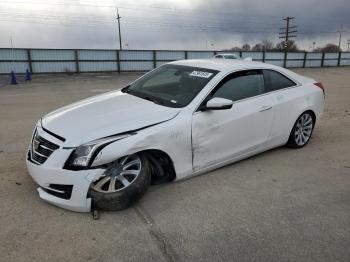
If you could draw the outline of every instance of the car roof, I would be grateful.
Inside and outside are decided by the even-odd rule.
[[[302,82],[310,82],[312,79],[301,76],[287,69],[274,65],[261,62],[231,59],[218,59],[213,58],[209,59],[198,59],[180,60],[168,63],[173,64],[187,66],[197,67],[210,69],[219,71],[225,74],[234,71],[238,70],[251,69],[272,69],[283,73],[287,75],[293,79]]]
[[[267,68],[274,69],[272,68],[277,68],[281,69],[281,68],[270,64],[266,64],[261,62],[252,61],[238,60],[230,60],[218,59],[212,58],[214,59],[200,59],[180,60],[169,63],[171,64],[182,65],[187,66],[198,67],[221,71],[224,72],[228,72],[236,70],[247,69]]]

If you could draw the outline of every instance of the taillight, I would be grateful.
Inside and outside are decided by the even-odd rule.
[[[324,87],[321,82],[317,82],[315,83],[314,84],[314,85],[322,89],[324,96],[325,94],[325,92]]]

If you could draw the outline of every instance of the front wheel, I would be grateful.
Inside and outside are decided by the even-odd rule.
[[[287,146],[294,148],[300,148],[305,146],[309,141],[312,135],[313,129],[315,124],[315,120],[313,116],[310,112],[307,111],[300,115],[293,127],[288,141]]]
[[[150,185],[151,179],[149,163],[146,157],[141,154],[134,154],[120,158],[109,165],[102,176],[96,181],[91,184],[88,195],[92,198],[92,204],[94,209],[112,211],[122,210],[128,207],[143,196]]]

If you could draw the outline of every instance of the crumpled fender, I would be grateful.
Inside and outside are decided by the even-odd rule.
[[[191,131],[190,127],[185,127],[187,121],[177,121],[174,118],[172,121],[168,121],[157,124],[132,133],[132,135],[114,142],[104,147],[96,156],[91,166],[94,167],[110,163],[121,157],[142,151],[151,149],[160,150],[168,154],[172,161],[173,162],[176,174],[176,179],[182,178],[182,177],[192,173],[192,160],[191,137]]]

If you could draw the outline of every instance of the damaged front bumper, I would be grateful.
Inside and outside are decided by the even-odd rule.
[[[50,167],[46,165],[38,165],[27,159],[26,162],[28,172],[39,186],[37,190],[38,190],[40,198],[52,204],[72,211],[81,212],[89,212],[91,209],[91,199],[87,195],[91,182],[100,177],[104,171],[103,169],[94,169],[79,171],[73,171],[55,167]]]

